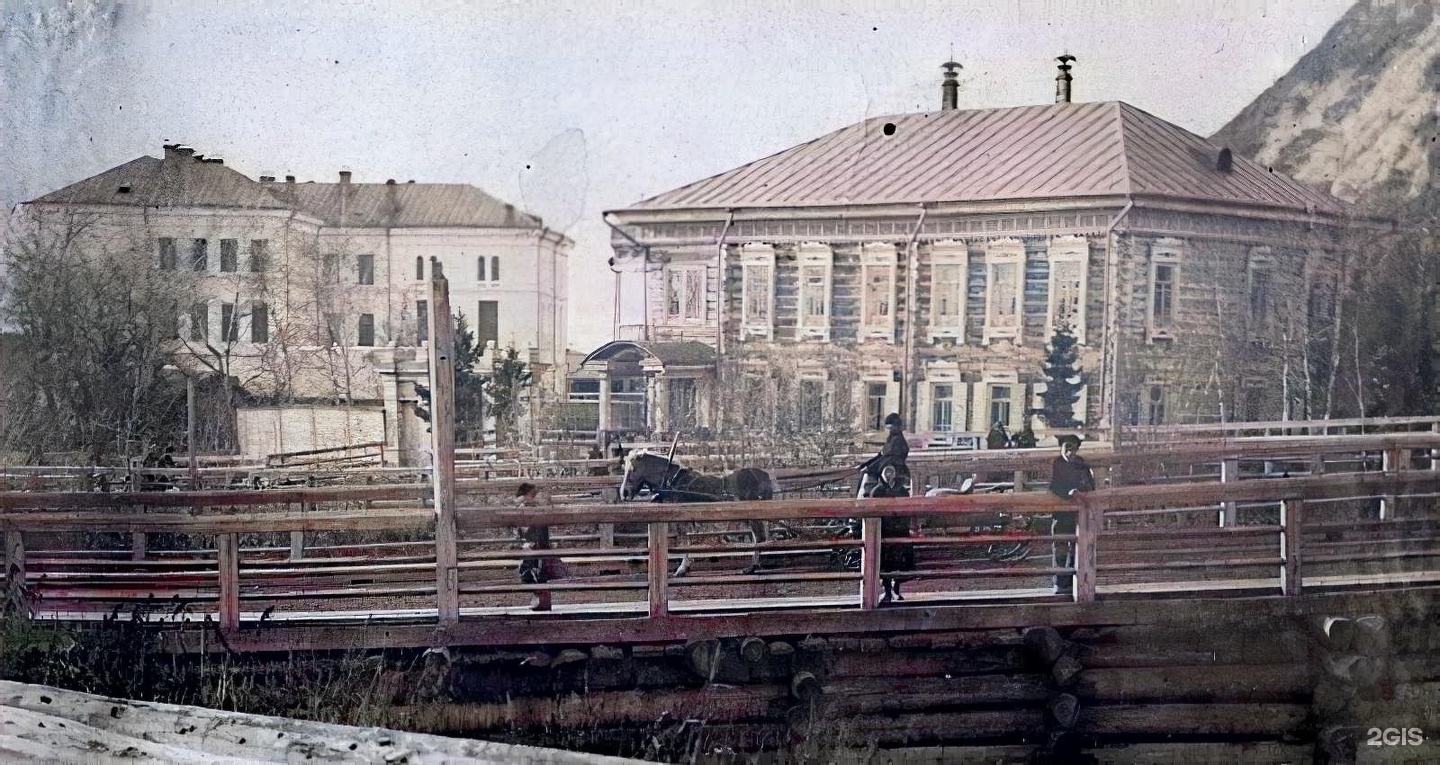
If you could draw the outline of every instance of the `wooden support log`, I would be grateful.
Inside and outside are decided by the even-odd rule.
[[[591,650],[591,658],[599,660],[622,660],[625,656],[623,648],[604,645],[596,645]]]
[[[1053,627],[1045,626],[1027,628],[1024,633],[1024,643],[1046,666],[1052,665],[1063,653],[1065,649],[1065,641]]]
[[[1047,711],[1056,727],[1062,730],[1068,730],[1074,727],[1079,717],[1080,709],[1080,702],[1073,694],[1063,693],[1055,696],[1047,704]]]
[[[813,673],[806,671],[800,671],[793,675],[790,682],[790,695],[803,703],[810,703],[816,700],[822,693],[822,685]]]
[[[1309,715],[1309,706],[1297,704],[1158,704],[1111,706],[1085,706],[1075,727],[1076,732],[1111,735],[1200,736],[1214,737],[1232,735],[1276,737],[1294,735],[1302,730]]]
[[[1067,688],[1074,684],[1082,670],[1082,665],[1077,659],[1068,655],[1062,655],[1052,666],[1050,672],[1051,680],[1057,688]]]
[[[1321,627],[1326,639],[1326,645],[1329,650],[1337,652],[1348,652],[1353,644],[1355,633],[1355,626],[1353,621],[1344,617],[1326,617]]]
[[[892,677],[847,678],[828,681],[823,688],[831,716],[911,712],[976,705],[1032,706],[1051,698],[1054,693],[1043,676],[1035,674],[1014,675],[968,675],[933,677]]]
[[[768,644],[768,651],[773,656],[792,656],[795,652],[795,647],[788,642],[784,641],[775,641]]]
[[[695,674],[703,678],[712,679],[719,667],[721,650],[721,643],[717,640],[711,639],[692,642],[685,647],[685,654],[690,667]]]
[[[1390,649],[1390,639],[1388,627],[1383,617],[1370,615],[1355,620],[1355,630],[1351,648],[1357,653],[1369,657],[1379,657],[1388,653]]]
[[[1237,665],[1099,669],[1087,668],[1079,674],[1075,692],[1082,699],[1106,702],[1144,703],[1149,702],[1282,702],[1299,701],[1309,694],[1311,686],[1311,669],[1307,663],[1295,663],[1276,666],[1241,666]]]
[[[758,663],[764,660],[768,654],[768,648],[764,640],[760,638],[751,636],[743,639],[740,644],[739,652],[741,657],[747,662],[753,664]]]

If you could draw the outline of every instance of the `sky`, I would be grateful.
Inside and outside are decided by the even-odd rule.
[[[960,109],[1053,102],[1056,55],[1074,55],[1074,101],[1125,101],[1203,136],[1218,129],[1312,48],[1350,6],[1350,0],[993,0],[986,2],[807,0],[700,2],[533,2],[462,0],[204,0],[152,2],[0,0],[0,199],[6,208],[145,154],[160,156],[162,142],[182,142],[245,173],[334,182],[343,168],[358,182],[404,181],[470,183],[535,214],[572,238],[569,345],[588,352],[610,337],[612,317],[609,235],[601,214],[769,155],[871,116],[939,109],[942,62],[961,62]]]

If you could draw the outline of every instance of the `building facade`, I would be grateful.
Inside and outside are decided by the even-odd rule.
[[[699,401],[695,425],[724,431],[878,431],[887,412],[899,410],[912,430],[942,441],[1001,423],[1013,432],[1029,421],[1043,438],[1047,423],[1029,414],[1040,407],[1046,346],[1058,326],[1068,325],[1079,342],[1084,388],[1076,412],[1089,429],[1114,431],[1112,425],[1300,417],[1326,372],[1322,358],[1335,349],[1334,315],[1351,237],[1350,217],[1342,203],[1125,103],[1069,103],[1067,87],[1054,105],[962,111],[948,97],[942,111],[872,118],[764,159],[609,213],[616,257],[645,281],[645,337],[600,348],[586,362],[595,369],[620,346],[699,342],[715,350],[714,364],[675,373],[656,366],[648,383],[615,382],[648,390],[647,423],[662,430],[675,395]]]
[[[177,302],[173,349],[186,373],[220,375],[265,400],[383,403],[395,415],[386,438],[396,446],[424,441],[403,432],[425,428],[401,402],[415,394],[404,382],[423,371],[432,262],[440,263],[449,282],[452,312],[463,316],[486,349],[481,364],[513,346],[530,365],[542,399],[562,390],[565,373],[569,239],[544,227],[543,221],[466,184],[354,183],[349,172],[341,172],[337,183],[300,183],[263,176],[257,180],[182,146],[170,145],[162,158],[142,157],[21,205],[12,217],[11,241],[74,242],[76,247],[129,252],[135,267],[152,269],[173,284]]]

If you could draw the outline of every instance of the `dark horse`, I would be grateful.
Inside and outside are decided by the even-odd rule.
[[[744,468],[736,470],[726,476],[714,476],[698,473],[662,455],[644,450],[635,450],[626,457],[620,495],[622,502],[632,499],[647,488],[657,502],[709,502],[743,500],[769,500],[774,497],[776,481],[769,472],[758,468]],[[749,525],[754,542],[758,544],[770,538],[764,521],[750,521]],[[747,574],[760,568],[759,550],[756,550]],[[689,569],[690,561],[686,555],[675,574],[682,575]]]

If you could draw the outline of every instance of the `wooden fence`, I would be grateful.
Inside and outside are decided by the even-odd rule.
[[[1041,490],[1053,453],[981,453],[982,461],[911,461],[914,474],[948,482],[950,471],[992,473],[1009,479],[1019,493],[869,500],[825,498],[678,505],[596,503],[596,495],[615,485],[613,476],[552,478],[541,482],[557,501],[541,508],[505,505],[519,479],[459,481],[453,577],[436,571],[435,512],[425,505],[431,489],[419,484],[136,494],[0,492],[0,527],[5,533],[7,591],[46,617],[89,619],[134,606],[175,622],[214,620],[223,635],[264,624],[435,624],[437,595],[449,595],[464,620],[533,614],[541,620],[642,616],[662,621],[674,613],[784,612],[880,608],[882,549],[895,543],[914,546],[915,568],[902,572],[912,603],[929,606],[979,602],[1085,602],[1141,596],[1295,595],[1313,589],[1410,586],[1440,582],[1440,471],[1440,434],[1234,440],[1135,455],[1096,453],[1091,460],[1106,486],[1069,504]],[[543,583],[519,583],[514,570],[521,559],[552,561],[553,576]],[[521,549],[513,530],[551,526],[553,549]],[[881,518],[910,517],[919,534],[900,541],[880,538]],[[758,519],[789,535],[754,545],[745,532]],[[1048,518],[1074,513],[1075,532],[1051,534]],[[1055,565],[1050,547],[1074,543],[1074,565]],[[547,612],[533,612],[529,599],[541,593],[554,601]],[[1074,574],[1073,587],[1057,596],[1052,578]],[[858,539],[839,533],[849,518],[861,519]],[[689,559],[690,571],[677,577],[676,564]],[[743,571],[758,559],[762,573]]]

